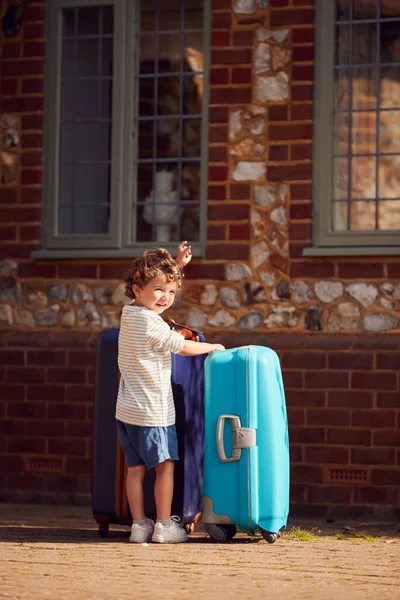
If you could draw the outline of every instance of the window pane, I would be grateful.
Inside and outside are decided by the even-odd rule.
[[[349,69],[339,69],[335,71],[335,110],[349,110],[350,93],[349,92]]]
[[[352,154],[375,154],[377,145],[377,112],[354,112],[352,115],[352,147],[351,145]]]
[[[158,68],[160,73],[171,72],[179,72],[181,69],[181,60],[182,36],[175,33],[173,34],[164,34],[159,36],[158,55],[159,60],[158,63]]]
[[[333,227],[333,231],[339,232],[340,231],[348,231],[348,203],[340,202],[334,202],[333,207],[333,221],[332,225]]]
[[[353,68],[352,103],[352,109],[360,109],[367,110],[376,108],[377,102],[377,97],[376,72],[376,68],[368,67],[363,68]]]
[[[181,29],[181,21],[183,13],[181,17],[181,8],[183,4],[181,0],[162,0],[162,2],[157,2],[157,9],[159,12],[159,30],[177,30]]]
[[[335,27],[335,65],[349,65],[350,58],[349,57],[349,25],[340,25]]]
[[[113,51],[112,36],[102,34],[112,28],[112,7],[91,7],[63,11],[63,33],[71,37],[64,38],[61,66],[61,103],[58,231],[62,234],[104,234],[109,232],[110,204],[111,128],[112,104],[112,55]]]
[[[334,147],[334,155],[344,155],[348,154],[349,150],[349,135],[350,117],[349,113],[337,113],[335,117],[335,124]]]
[[[380,108],[400,108],[400,67],[390,68],[392,67],[382,67],[380,74]]]
[[[375,19],[377,18],[377,7],[379,3],[379,0],[352,0],[352,15],[354,20]]]
[[[183,156],[186,157],[200,158],[201,154],[201,119],[185,119],[183,122],[183,147],[182,145]]]
[[[380,0],[381,16],[383,18],[393,18],[400,17],[400,5],[397,1],[395,2],[392,0]]]
[[[376,201],[362,201],[360,202],[352,202],[350,208],[350,226],[352,231],[370,231],[375,229],[376,223]]]
[[[349,167],[349,162],[348,158],[335,158],[334,161],[334,173],[333,182],[334,186],[333,195],[334,199],[342,200],[343,199],[347,199],[349,195],[348,181]]]
[[[379,198],[396,198],[400,196],[400,154],[393,156],[381,156],[379,159]]]
[[[395,200],[385,201],[380,201],[378,207],[379,229],[382,230],[400,230],[400,198]]]
[[[352,64],[375,64],[377,60],[377,23],[364,23],[353,25],[353,35]]]
[[[345,21],[349,20],[349,12],[350,4],[349,0],[337,0],[336,5],[336,20],[341,21]]]
[[[400,110],[385,110],[379,112],[379,145],[381,153],[400,153]]]
[[[355,199],[362,199],[364,198],[375,199],[377,194],[376,187],[376,157],[357,157],[352,157],[351,164],[351,197]]]

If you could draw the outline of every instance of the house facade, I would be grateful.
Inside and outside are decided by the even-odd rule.
[[[118,327],[121,309],[127,301],[121,276],[132,258],[154,243],[175,251],[181,238],[192,244],[193,258],[185,272],[185,287],[168,316],[204,331],[207,339],[229,347],[256,343],[274,348],[280,356],[287,400],[291,454],[291,511],[294,515],[327,517],[398,517],[400,492],[400,7],[397,0],[233,0],[1,0],[0,218],[0,500],[11,501],[90,503],[93,393],[97,336],[103,328]]]

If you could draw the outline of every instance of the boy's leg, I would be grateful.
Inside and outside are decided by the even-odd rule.
[[[141,465],[134,467],[128,467],[127,471],[126,490],[128,501],[133,520],[138,521],[143,520],[145,516],[144,508],[143,489],[143,480],[147,469],[145,465]]]
[[[160,520],[168,520],[171,515],[171,507],[173,494],[174,472],[175,461],[171,460],[167,460],[155,466],[156,474],[156,478],[154,492],[157,514],[157,518]]]

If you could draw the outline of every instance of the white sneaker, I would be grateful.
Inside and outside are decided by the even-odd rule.
[[[133,543],[143,543],[150,542],[153,534],[154,528],[154,522],[146,517],[145,518],[145,523],[143,524],[135,522],[132,523],[131,533],[129,541]]]
[[[178,523],[180,519],[176,516],[171,516],[169,525],[165,525],[161,522],[157,521],[154,528],[154,532],[152,538],[152,542],[161,543],[179,543],[186,542],[188,538],[188,535],[184,528],[180,527]]]

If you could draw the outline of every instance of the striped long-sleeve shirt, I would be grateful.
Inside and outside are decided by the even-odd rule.
[[[171,382],[171,352],[178,353],[182,350],[185,341],[182,335],[170,329],[160,315],[142,306],[127,305],[123,308],[120,329],[118,351],[118,362],[121,376],[116,409],[116,418],[125,423],[142,426],[168,426],[175,423],[175,410]]]

